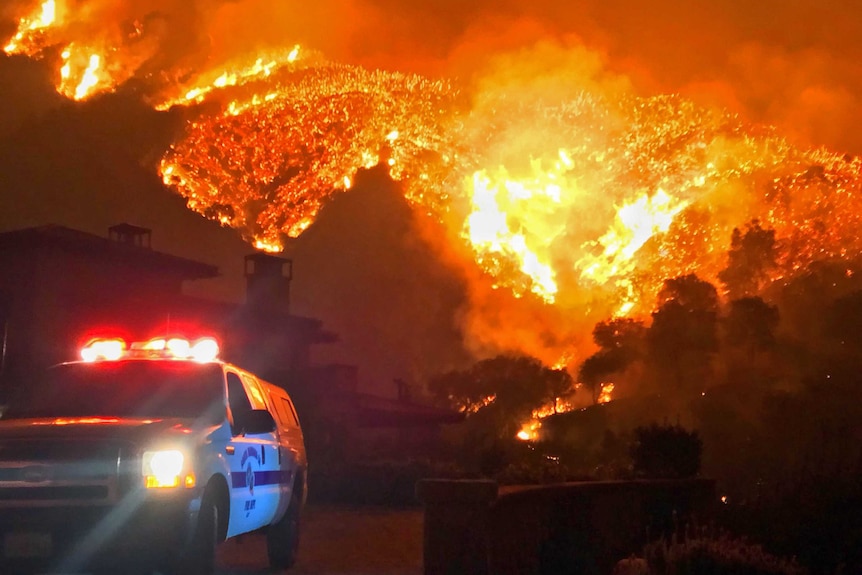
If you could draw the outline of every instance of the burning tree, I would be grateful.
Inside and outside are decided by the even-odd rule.
[[[113,3],[103,10],[83,10],[67,0],[30,0],[14,4],[18,25],[2,49],[38,59],[56,53],[56,90],[75,101],[118,90],[132,79],[143,100],[157,110],[180,109],[187,122],[159,163],[161,179],[196,211],[238,231],[258,248],[277,251],[312,225],[325,202],[352,187],[359,171],[381,165],[417,213],[434,221],[439,231],[431,241],[467,271],[470,295],[460,318],[471,347],[480,356],[511,350],[540,359],[545,366],[576,365],[588,355],[590,327],[611,316],[647,320],[665,280],[693,274],[716,286],[721,281],[734,297],[755,295],[778,280],[791,281],[818,260],[849,261],[862,255],[862,194],[862,160],[831,151],[796,147],[769,127],[753,125],[730,113],[701,106],[679,95],[638,95],[583,51],[546,43],[496,60],[468,83],[340,64],[290,40],[284,45],[217,55],[208,51],[185,59],[164,51],[165,27],[183,25],[132,3]],[[671,304],[654,315],[653,354],[669,353],[671,336],[661,325],[682,323]],[[596,359],[589,371],[602,373],[617,367]]]
[[[478,362],[466,370],[453,370],[429,380],[428,388],[432,395],[444,403],[490,424],[489,432],[495,436],[510,438],[515,436],[523,421],[530,418],[534,411],[548,405],[555,406],[559,400],[566,398],[574,392],[573,380],[565,370],[548,368],[537,359],[521,356],[499,356]]]
[[[634,362],[643,359],[646,329],[643,322],[627,318],[616,318],[598,323],[593,331],[593,340],[600,349],[584,361],[578,370],[578,381],[586,386],[591,392],[593,403],[599,402],[605,387],[610,384],[615,389],[618,382],[613,376],[619,376]]]
[[[747,224],[745,232],[741,232],[739,228],[734,228],[731,240],[727,267],[718,273],[718,278],[724,286],[729,299],[739,299],[745,297],[752,297],[759,294],[777,268],[778,248],[775,237],[775,230],[762,228],[758,219]]]

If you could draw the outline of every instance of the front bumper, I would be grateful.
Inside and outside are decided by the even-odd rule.
[[[46,567],[59,572],[79,572],[87,567],[123,563],[139,565],[160,564],[183,549],[191,537],[198,511],[190,493],[164,494],[141,493],[128,496],[114,506],[24,507],[4,508],[0,514],[0,573],[26,571],[35,567]]]

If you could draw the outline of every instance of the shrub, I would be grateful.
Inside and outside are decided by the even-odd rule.
[[[716,536],[703,536],[686,537],[680,542],[663,540],[647,545],[644,550],[649,575],[804,575],[807,571],[794,561],[774,556],[763,550],[761,546],[748,543],[743,540],[724,535]]]
[[[639,427],[634,430],[634,440],[630,450],[632,461],[633,471],[636,476],[651,478],[685,478],[697,475],[700,469],[701,462],[702,442],[696,431],[688,431],[678,425],[673,426],[653,424],[652,425]]]

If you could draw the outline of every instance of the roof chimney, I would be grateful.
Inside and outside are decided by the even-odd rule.
[[[247,305],[253,309],[277,311],[289,313],[290,282],[292,278],[292,260],[263,253],[256,253],[245,256],[245,274],[247,282],[246,301]]]
[[[122,223],[109,227],[109,237],[112,241],[144,248],[151,249],[151,229],[137,226],[126,223]]]

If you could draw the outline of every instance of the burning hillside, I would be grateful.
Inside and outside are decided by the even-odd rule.
[[[160,170],[165,183],[186,198],[190,209],[237,229],[258,248],[277,252],[311,225],[331,195],[350,188],[358,171],[383,163],[417,213],[428,216],[443,236],[430,239],[445,251],[464,255],[462,265],[475,280],[465,324],[477,350],[522,351],[553,365],[583,358],[591,325],[611,315],[641,316],[650,312],[662,280],[691,272],[714,283],[726,260],[732,230],[756,218],[773,229],[785,249],[774,281],[820,259],[857,257],[862,250],[858,232],[862,210],[860,161],[824,150],[796,148],[776,133],[675,95],[639,97],[622,82],[584,64],[585,54],[548,43],[503,61],[470,85],[337,63],[296,44],[187,68],[179,59],[159,70],[162,20],[153,14],[125,14],[116,27],[93,32],[88,15],[69,0],[47,0],[24,11],[5,52],[39,57],[51,49],[60,53],[57,90],[75,100],[114,90],[132,77],[149,85],[147,99],[158,110],[178,105],[190,109],[187,128],[162,159]]]

